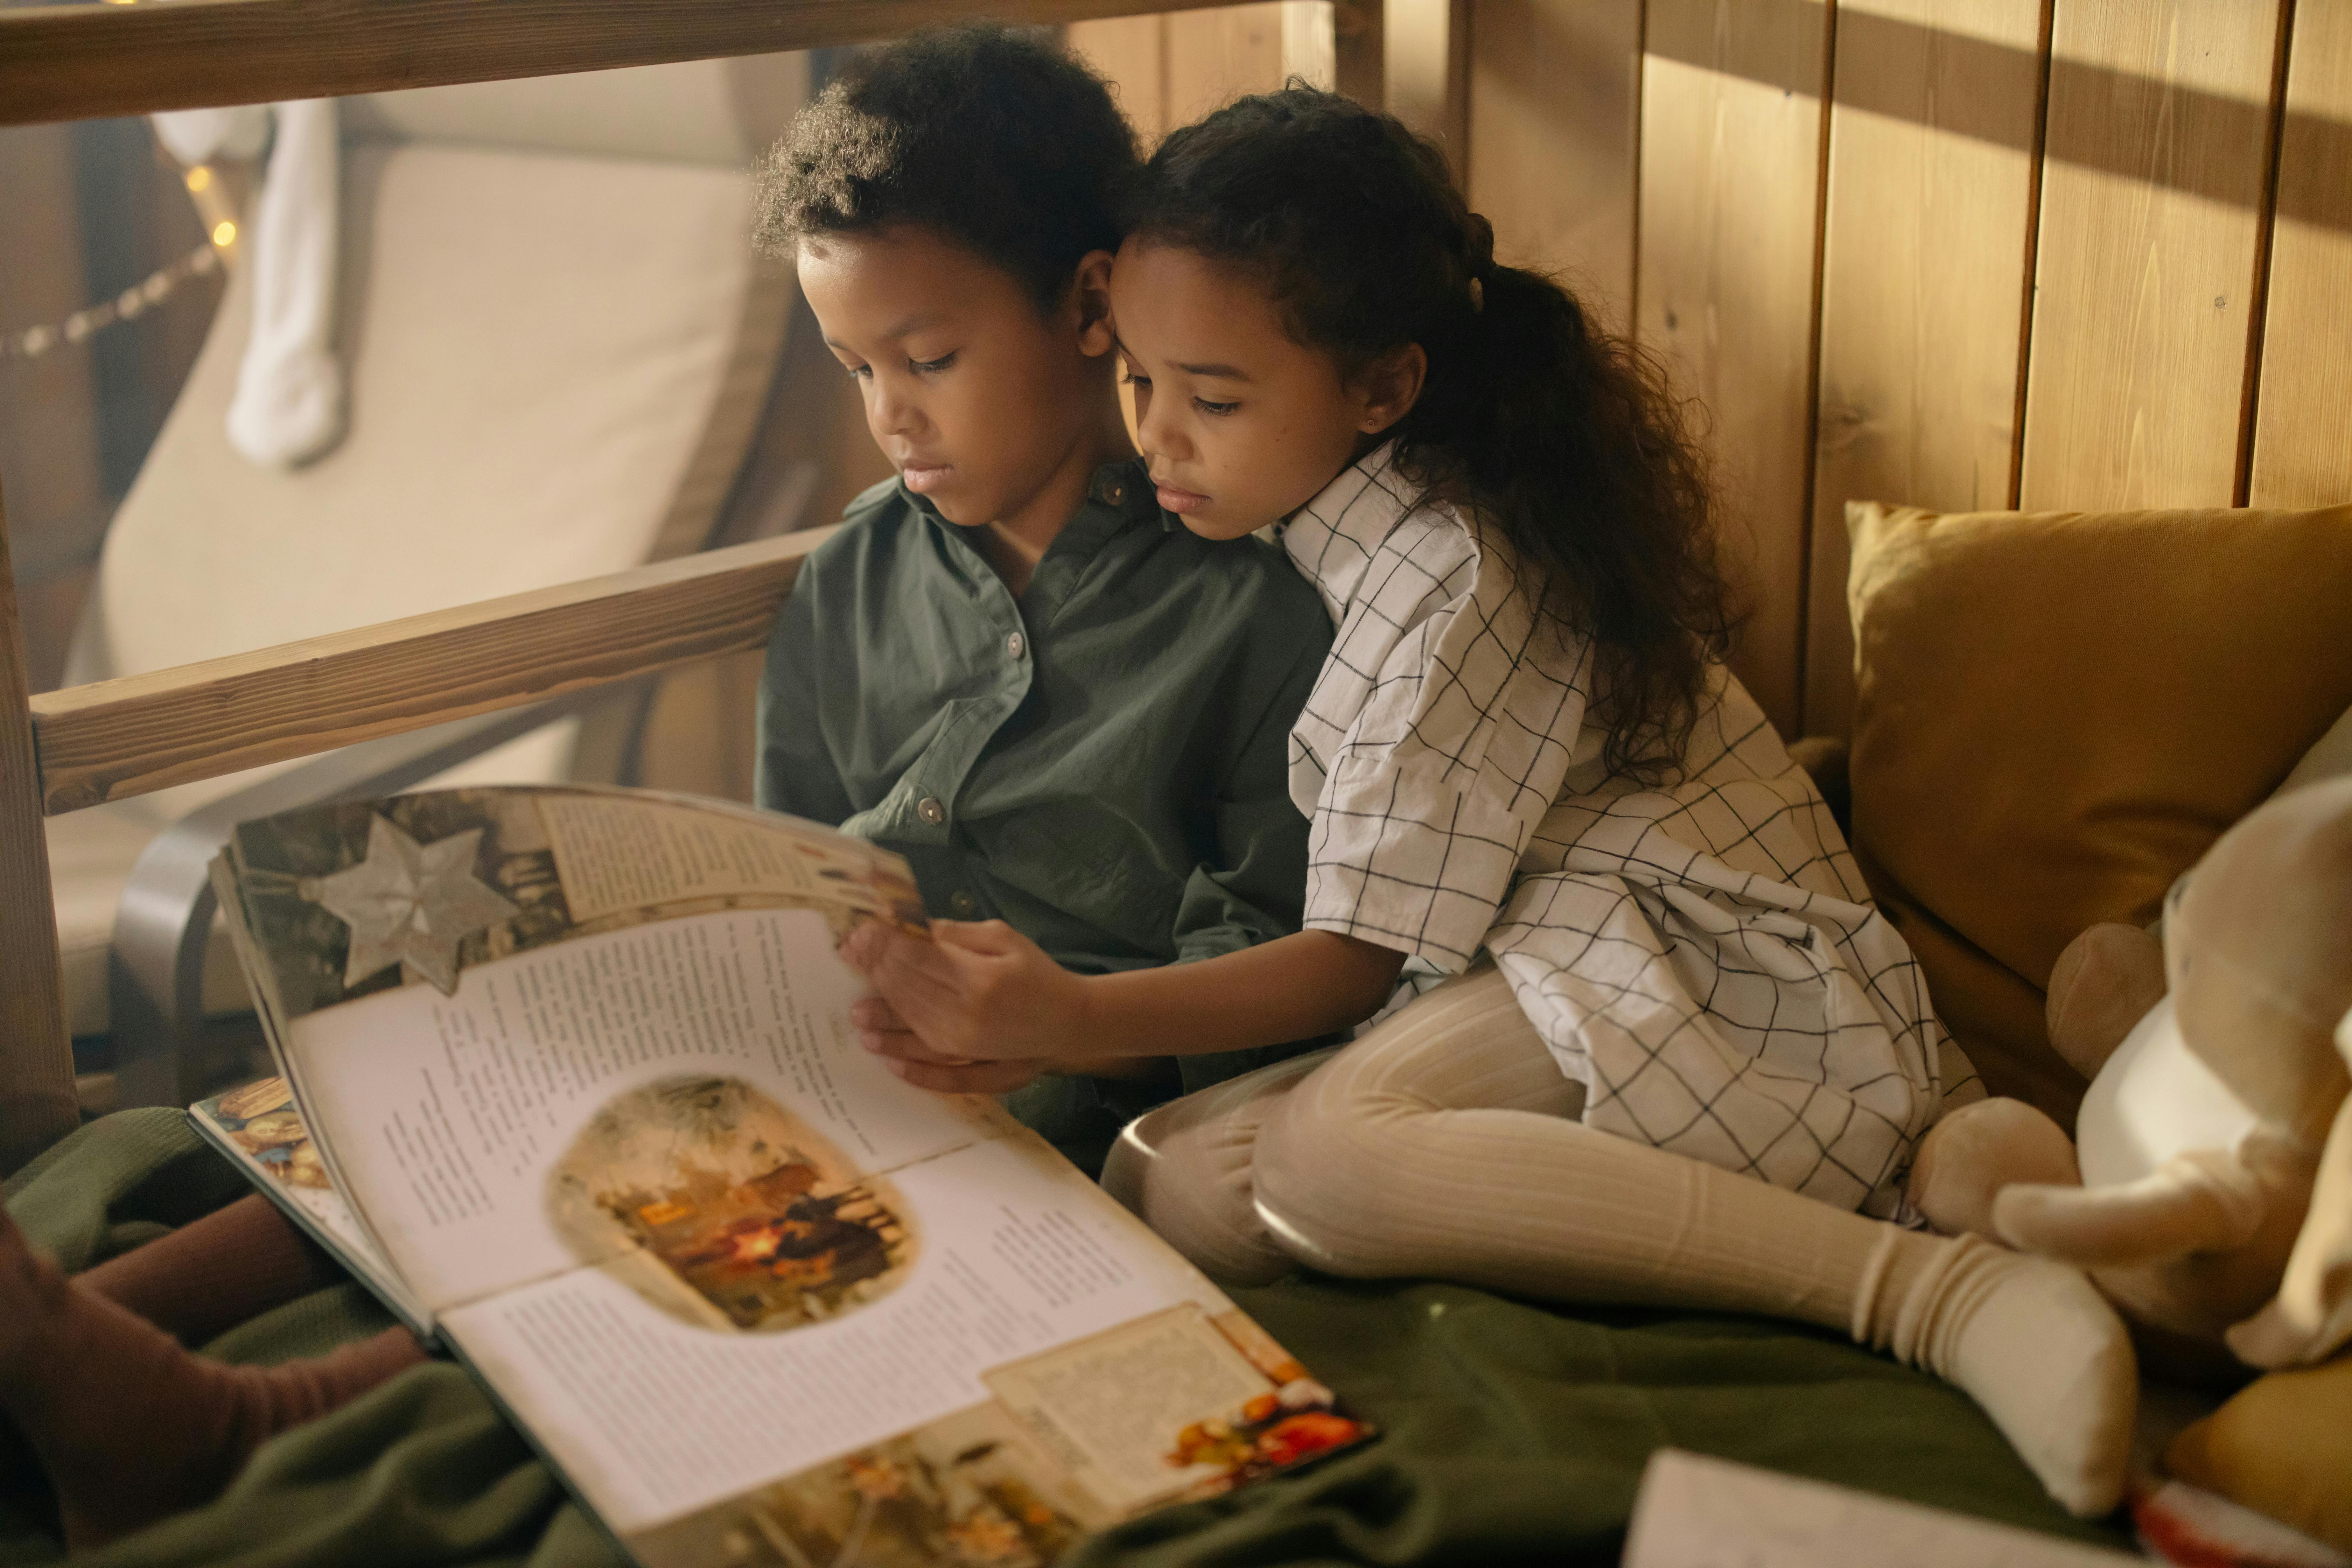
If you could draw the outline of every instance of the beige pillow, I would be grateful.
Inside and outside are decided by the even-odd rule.
[[[1996,1092],[2028,1100],[2069,1126],[2084,1084],[2047,1046],[2042,991],[2062,948],[2090,923],[2152,921],[2165,889],[2231,823],[2264,799],[2352,701],[2352,506],[2302,511],[2212,510],[1946,514],[1850,502],[1857,692],[1851,767],[1854,846],[1873,889],[1925,966],[1937,1009]]]

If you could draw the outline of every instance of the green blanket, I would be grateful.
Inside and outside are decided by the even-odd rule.
[[[1070,1568],[1615,1562],[1643,1462],[1668,1444],[2112,1545],[2118,1538],[2061,1513],[1965,1395],[1827,1336],[1764,1321],[1549,1310],[1449,1285],[1305,1280],[1236,1294],[1265,1327],[1385,1430],[1377,1444],[1221,1500],[1165,1510],[1094,1540],[1068,1560]],[[437,1363],[413,1370],[335,1415],[271,1442],[218,1502],[125,1539],[83,1562],[109,1564],[446,1564],[614,1565],[617,1553],[462,1371]],[[69,1268],[88,1267],[242,1194],[243,1178],[196,1139],[175,1111],[126,1111],[85,1127],[7,1183],[10,1212]],[[347,1283],[278,1309],[207,1348],[228,1360],[273,1363],[374,1332],[392,1321],[357,1286]],[[40,1478],[11,1437],[0,1445],[0,1564],[58,1559]]]

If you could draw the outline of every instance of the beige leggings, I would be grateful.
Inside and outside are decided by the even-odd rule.
[[[1889,1270],[1910,1275],[1945,1244],[1725,1170],[1589,1128],[1577,1120],[1583,1087],[1565,1078],[1495,968],[1486,965],[1445,983],[1346,1047],[1285,1062],[1165,1105],[1132,1123],[1114,1148],[1102,1184],[1211,1276],[1231,1285],[1266,1282],[1302,1262],[1329,1273],[1361,1278],[1433,1276],[1547,1299],[1759,1312],[1822,1324],[1885,1345],[1895,1325],[1872,1321]]]
[[[1491,966],[1448,981],[1344,1048],[1278,1065],[1163,1106],[1128,1127],[1111,1153],[1103,1184],[1211,1275],[1233,1285],[1270,1280],[1298,1262],[1354,1278],[1438,1277],[1542,1299],[1774,1315],[1827,1327],[1951,1380],[1976,1398],[2059,1500],[2085,1516],[2113,1509],[2123,1489],[2137,1388],[2132,1355],[2123,1327],[2080,1272],[1980,1241],[1908,1231],[1733,1172],[1591,1128],[1577,1119],[1581,1088],[1567,1080]]]

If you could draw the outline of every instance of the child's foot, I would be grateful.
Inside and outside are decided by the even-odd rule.
[[[74,1277],[75,1283],[113,1301],[175,1336],[184,1345],[197,1346],[278,1305],[350,1277],[339,1264],[263,1195],[256,1192]]]
[[[1972,1236],[1952,1239],[1891,1231],[1882,1288],[1856,1319],[1856,1335],[1955,1384],[1982,1406],[2054,1499],[2078,1516],[2095,1517],[2117,1507],[2124,1489],[2137,1392],[2136,1363],[2126,1327],[2081,1270],[2010,1251]]]
[[[193,1355],[166,1333],[97,1293],[79,1288],[48,1258],[34,1252],[12,1219],[0,1210],[0,1401],[56,1487],[69,1546],[89,1547],[216,1497],[268,1436],[328,1412],[423,1357],[412,1335],[399,1329],[325,1358],[273,1368],[235,1367]]]

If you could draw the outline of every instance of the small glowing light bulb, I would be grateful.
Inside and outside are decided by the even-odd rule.
[[[236,240],[238,229],[233,221],[224,219],[214,227],[211,237],[215,247],[225,248]]]
[[[185,186],[192,193],[200,193],[208,188],[212,182],[213,174],[208,165],[200,164],[187,170],[184,178]]]

